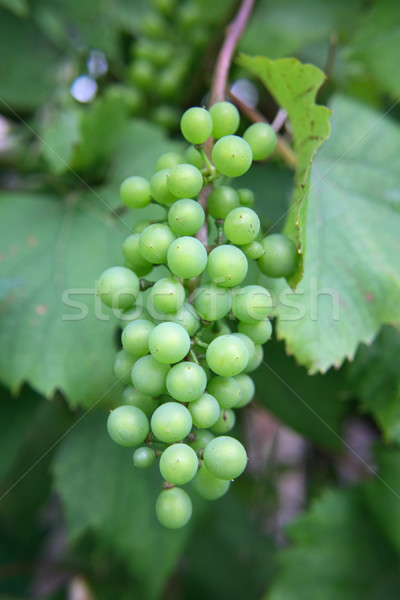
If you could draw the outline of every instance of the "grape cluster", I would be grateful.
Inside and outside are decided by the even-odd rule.
[[[263,237],[258,216],[253,209],[254,197],[250,189],[236,189],[228,185],[227,177],[238,177],[248,170],[253,160],[266,158],[274,149],[275,133],[269,125],[262,123],[251,125],[242,136],[235,135],[239,124],[239,114],[234,104],[219,102],[209,109],[194,107],[183,113],[180,130],[191,145],[185,155],[169,153],[160,156],[151,180],[135,175],[123,181],[120,191],[122,202],[134,210],[155,202],[166,208],[166,219],[157,223],[140,222],[122,246],[126,266],[111,267],[102,274],[98,283],[98,295],[107,306],[124,311],[127,322],[122,332],[122,349],[117,355],[114,372],[126,384],[121,405],[110,413],[107,426],[111,438],[121,446],[134,447],[133,462],[137,468],[148,468],[158,459],[164,487],[156,502],[156,513],[160,522],[168,528],[182,528],[190,518],[193,506],[188,492],[181,487],[188,483],[203,499],[217,499],[226,493],[232,481],[244,472],[247,462],[245,447],[229,434],[236,421],[235,410],[248,404],[254,396],[255,386],[250,374],[263,360],[262,345],[270,338],[272,329],[269,317],[272,306],[271,294],[261,285],[244,283],[250,260],[255,260],[262,272],[274,277],[289,276],[297,266],[297,250],[291,239],[279,233]],[[167,267],[167,275],[154,282],[143,279],[159,264]],[[216,244],[210,244],[205,229],[214,220],[217,232]]]

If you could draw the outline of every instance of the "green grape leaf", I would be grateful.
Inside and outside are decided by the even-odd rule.
[[[372,600],[395,597],[400,583],[397,564],[397,555],[386,541],[380,531],[363,505],[363,494],[359,488],[346,492],[328,491],[312,504],[310,510],[289,526],[287,531],[294,545],[281,553],[281,570],[264,600],[309,600],[313,599],[334,600]]]
[[[374,88],[391,95],[396,101],[400,94],[400,81],[398,75],[398,58],[400,54],[400,4],[395,0],[381,0],[372,4],[365,18],[359,22],[354,35],[348,45],[344,47],[344,58],[364,68],[367,76],[373,80]]]
[[[333,102],[332,136],[314,160],[310,188],[306,227],[307,247],[304,278],[294,294],[283,281],[261,278],[265,285],[273,290],[279,322],[277,327],[278,337],[285,340],[287,351],[312,372],[325,371],[333,365],[338,368],[345,358],[352,359],[360,342],[370,343],[376,335],[382,324],[400,324],[400,274],[399,245],[400,218],[399,157],[400,129],[390,119],[358,103],[337,96]]]
[[[0,351],[2,355],[0,378],[9,388],[18,389],[25,380],[35,389],[47,396],[52,396],[57,389],[65,393],[71,404],[91,405],[116,383],[112,370],[115,353],[112,337],[116,322],[110,313],[100,306],[94,292],[96,280],[105,268],[121,262],[119,243],[129,230],[121,224],[121,232],[115,226],[115,220],[94,205],[91,197],[82,198],[79,203],[70,198],[63,201],[56,197],[43,195],[8,193],[0,196],[0,215],[3,233],[0,243],[1,273],[6,279],[16,277],[24,282],[9,292],[1,304]]]
[[[71,109],[66,109],[55,112],[46,122],[40,132],[40,138],[43,150],[43,155],[47,162],[51,171],[57,174],[65,173],[69,168],[69,164],[73,155],[75,147],[78,143],[80,139],[79,124],[79,114],[77,110]]]
[[[347,408],[347,404],[343,401],[346,384],[342,371],[309,377],[304,369],[298,366],[291,357],[286,356],[282,343],[271,340],[264,346],[264,358],[262,364],[252,375],[256,385],[256,399],[269,411],[275,414],[283,422],[320,446],[333,449],[337,451],[342,449],[342,431],[341,424]]]
[[[292,287],[296,287],[303,275],[303,260],[306,250],[306,242],[305,229],[312,160],[317,151],[329,135],[329,123],[330,111],[326,108],[315,103],[316,95],[325,78],[322,71],[310,64],[303,64],[296,59],[279,59],[274,61],[262,56],[257,57],[241,56],[239,62],[253,74],[260,78],[279,106],[287,111],[293,135],[293,145],[297,158],[297,162],[292,201],[285,221],[284,232],[292,238],[299,250],[300,255],[299,266],[296,272],[289,278],[289,282]]]
[[[107,412],[97,411],[84,417],[64,440],[54,463],[55,488],[60,495],[65,509],[68,533],[72,542],[88,531],[94,532],[100,542],[120,558],[133,572],[142,588],[137,597],[157,599],[166,579],[173,569],[191,526],[179,531],[167,531],[157,521],[155,515],[155,501],[162,488],[157,463],[148,472],[132,468],[132,450],[120,447],[113,443],[106,433]]]
[[[361,345],[357,352],[354,362],[349,364],[346,369],[352,391],[359,397],[364,410],[373,414],[381,427],[387,441],[400,443],[400,374],[398,362],[400,355],[400,333],[392,327],[384,326],[372,345]]]
[[[57,71],[59,64],[59,55],[43,36],[32,20],[19,19],[15,15],[0,9],[0,107],[2,112],[6,114],[10,111],[30,110],[40,105],[54,89],[54,82],[57,76]]]

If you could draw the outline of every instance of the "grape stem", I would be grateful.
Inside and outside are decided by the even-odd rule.
[[[234,103],[241,112],[247,116],[250,121],[255,122],[260,122],[269,123],[262,113],[256,109],[249,106],[235,95],[231,92],[228,92],[229,99]],[[291,147],[282,136],[277,135],[277,142],[276,151],[290,168],[294,169],[297,165],[297,158]],[[284,113],[282,108],[277,114],[274,120],[273,125],[275,131],[279,130],[283,124],[281,120]]]
[[[231,64],[234,51],[239,40],[245,28],[254,6],[255,0],[242,0],[239,10],[227,29],[225,38],[219,54],[213,74],[210,95],[209,106],[225,99],[225,92],[229,69]]]

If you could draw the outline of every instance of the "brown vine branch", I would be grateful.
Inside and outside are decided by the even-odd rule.
[[[243,0],[239,9],[234,19],[228,27],[224,41],[217,59],[216,65],[213,74],[210,95],[209,106],[225,99],[225,92],[229,69],[231,64],[234,51],[239,40],[245,28],[253,8],[255,0]]]

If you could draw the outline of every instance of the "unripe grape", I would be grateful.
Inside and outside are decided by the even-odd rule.
[[[168,226],[162,223],[158,223],[149,226],[140,234],[139,245],[139,251],[145,259],[154,264],[161,264],[166,262],[169,245],[177,238]]]
[[[132,266],[135,271],[139,271],[142,269],[152,269],[153,265],[141,255],[139,248],[139,235],[135,233],[131,235],[123,242],[122,247],[123,254],[128,264]]]
[[[97,286],[97,293],[103,303],[109,307],[113,308],[126,309],[134,305],[140,290],[138,277],[130,269],[123,267],[116,266],[110,268],[103,272],[99,279]]]
[[[180,124],[181,130],[183,135],[188,142],[195,145],[202,144],[210,137],[213,125],[212,119],[210,114],[206,109],[198,107],[192,107],[185,111],[185,112],[182,116]]]
[[[223,335],[213,340],[209,345],[206,352],[206,360],[209,367],[218,375],[229,377],[239,374],[246,367],[249,360],[249,352],[244,342],[234,335]]]
[[[175,485],[184,485],[194,478],[198,469],[198,458],[195,451],[189,446],[183,443],[176,443],[165,449],[160,459],[160,471],[162,476],[166,481]]]
[[[245,207],[239,207],[229,212],[225,219],[224,226],[224,232],[228,239],[233,243],[239,245],[247,244],[253,241],[256,237],[260,229],[260,221],[257,214],[252,209]]]
[[[152,397],[144,394],[135,389],[131,386],[127,386],[124,390],[122,394],[122,401],[124,405],[128,405],[135,406],[143,411],[148,417],[151,416],[157,406],[157,401]]]
[[[242,282],[247,273],[248,267],[247,259],[241,250],[233,246],[227,245],[221,245],[212,250],[208,257],[207,266],[207,271],[212,281],[222,287],[234,287]]]
[[[247,463],[247,459],[246,452],[242,444],[234,438],[227,436],[219,436],[208,443],[204,451],[203,459],[207,469],[211,474],[218,478],[226,480],[232,480],[239,476],[245,470]]]
[[[205,214],[203,209],[199,203],[194,200],[188,198],[184,198],[175,202],[171,207],[168,213],[168,222],[171,229],[174,233],[180,236],[189,236],[193,235],[199,231],[205,221]]]
[[[199,169],[202,169],[204,165],[203,160],[203,158],[201,154],[195,147],[196,146],[190,145],[185,152],[186,163],[187,162],[193,165]]]
[[[188,236],[183,236],[173,241],[168,248],[167,257],[168,266],[173,274],[184,279],[188,279],[196,277],[203,272],[207,264],[207,252],[203,244],[196,238]]]
[[[235,380],[238,384],[240,388],[241,392],[241,398],[234,408],[240,408],[248,404],[253,399],[255,392],[255,386],[254,382],[251,377],[245,374],[240,374],[234,377]]]
[[[141,59],[136,59],[130,66],[128,70],[128,77],[129,81],[136,85],[144,90],[149,90],[154,83],[154,80],[156,76],[156,71],[153,64],[149,60]]]
[[[242,206],[245,206],[250,208],[254,206],[255,202],[254,192],[250,189],[246,188],[241,188],[237,190],[237,192],[239,197],[239,201]]]
[[[141,208],[146,206],[151,202],[150,184],[148,180],[139,176],[132,176],[125,179],[120,186],[120,198],[125,205],[132,208]]]
[[[258,242],[257,241],[253,241],[249,243],[244,245],[241,245],[241,249],[244,253],[247,259],[254,260],[256,260],[262,256],[264,252],[262,245]]]
[[[240,122],[240,115],[238,110],[235,105],[229,102],[222,101],[214,104],[210,107],[209,111],[213,121],[212,136],[216,139],[232,134],[236,133]]]
[[[152,322],[143,319],[139,319],[128,324],[123,330],[121,337],[122,346],[127,352],[136,358],[146,355],[149,351],[149,337],[152,330],[155,326]]]
[[[151,332],[149,338],[149,348],[153,357],[160,362],[166,364],[172,364],[181,361],[188,354],[190,347],[190,338],[186,330],[178,324],[174,323],[165,322],[156,326]]]
[[[208,198],[207,205],[207,209],[209,214],[216,219],[225,219],[228,213],[239,206],[239,197],[237,192],[234,188],[227,186],[221,186],[213,189]]]
[[[204,393],[196,400],[189,404],[188,409],[192,417],[193,423],[196,427],[203,428],[208,428],[215,424],[219,417],[220,413],[220,407],[215,397],[208,393]]]
[[[158,280],[151,289],[150,296],[151,301],[155,309],[161,313],[175,313],[182,307],[185,300],[185,290],[181,283],[171,277]]]
[[[247,128],[242,137],[247,141],[251,148],[254,160],[262,160],[268,157],[274,150],[276,145],[277,137],[275,132],[271,125],[259,122],[251,125]]]
[[[215,424],[211,428],[211,432],[219,434],[225,434],[232,430],[236,423],[236,416],[234,410],[227,408],[229,409],[221,409],[219,417]]]
[[[209,442],[216,437],[208,430],[204,429],[194,431],[195,439],[189,442],[192,448],[200,455],[204,449]]]
[[[156,409],[151,419],[151,428],[154,435],[161,441],[167,443],[172,443],[180,441],[188,435],[192,427],[192,418],[187,408],[181,404],[174,402],[167,402]]]
[[[272,326],[271,322],[267,319],[253,323],[246,323],[239,321],[238,326],[238,331],[243,334],[249,337],[255,344],[262,345],[270,339],[272,332]]]
[[[242,396],[239,384],[234,377],[226,377],[216,376],[209,380],[207,387],[207,391],[215,397],[220,407],[224,409],[231,408],[237,406],[240,401]]]
[[[272,307],[272,299],[270,293],[264,287],[256,285],[248,285],[237,290],[233,297],[232,306],[232,310],[237,319],[243,322],[250,323],[263,320],[270,314]]]
[[[203,186],[203,177],[200,171],[194,166],[190,164],[178,164],[170,169],[167,175],[167,183],[168,189],[175,197],[182,198],[192,198],[198,195]]]
[[[136,450],[133,454],[133,460],[134,466],[141,469],[145,469],[150,467],[155,461],[156,457],[155,453],[153,449],[148,447],[141,447]]]
[[[172,204],[176,200],[176,196],[169,190],[167,183],[167,175],[170,173],[171,169],[165,168],[154,173],[150,180],[150,191],[153,198],[160,204],[165,205]]]
[[[228,289],[217,285],[213,283],[208,283],[198,288],[195,292],[193,303],[201,318],[207,321],[218,321],[228,314],[232,304],[232,298]]]
[[[167,528],[172,529],[178,529],[184,527],[190,520],[192,513],[192,503],[189,496],[186,491],[178,487],[175,487],[163,490],[158,497],[156,503],[156,514],[160,523]]]
[[[117,354],[114,363],[114,373],[117,378],[120,382],[125,384],[129,384],[131,380],[131,370],[137,359],[124,350],[120,350]]]
[[[204,464],[203,464],[192,481],[192,486],[199,496],[207,500],[215,500],[223,496],[228,491],[231,481],[217,478],[209,472]]]
[[[164,128],[175,131],[179,124],[180,116],[180,112],[173,106],[169,104],[160,104],[155,107],[151,112],[150,116],[152,121],[153,121]]]
[[[185,302],[181,308],[175,313],[172,313],[167,315],[169,321],[177,323],[180,325],[188,332],[189,336],[192,336],[196,333],[200,326],[199,316],[197,312],[194,307],[190,304]]]
[[[228,135],[219,139],[215,144],[212,151],[212,160],[217,170],[224,175],[230,177],[237,177],[242,175],[248,171],[252,162],[252,152],[248,143],[241,137],[234,135]]]
[[[167,152],[161,155],[157,160],[155,170],[158,171],[165,169],[170,169],[176,165],[185,163],[184,157],[180,154],[176,152],[170,151],[172,152]]]
[[[252,372],[257,369],[263,360],[264,354],[262,345],[255,344],[253,352],[250,352],[250,357],[247,365],[243,371],[243,373],[248,373]]]
[[[162,394],[166,391],[166,378],[170,369],[169,365],[161,363],[155,359],[152,355],[147,355],[140,358],[134,365],[132,369],[131,376],[133,385],[141,392],[146,395],[156,397]]]
[[[261,242],[264,252],[257,262],[260,269],[264,274],[274,278],[287,277],[293,274],[297,267],[299,258],[296,246],[291,238],[283,234],[272,234],[265,237]]]
[[[107,429],[109,434],[113,441],[122,446],[127,447],[133,447],[143,442],[146,438],[149,432],[149,423],[147,417],[139,408],[132,406],[120,406],[111,412],[107,420]]]
[[[198,399],[203,393],[207,384],[207,377],[203,368],[198,364],[188,361],[184,361],[172,367],[172,368],[168,375],[166,383],[167,389],[169,393],[172,397],[180,402],[191,402]]]

